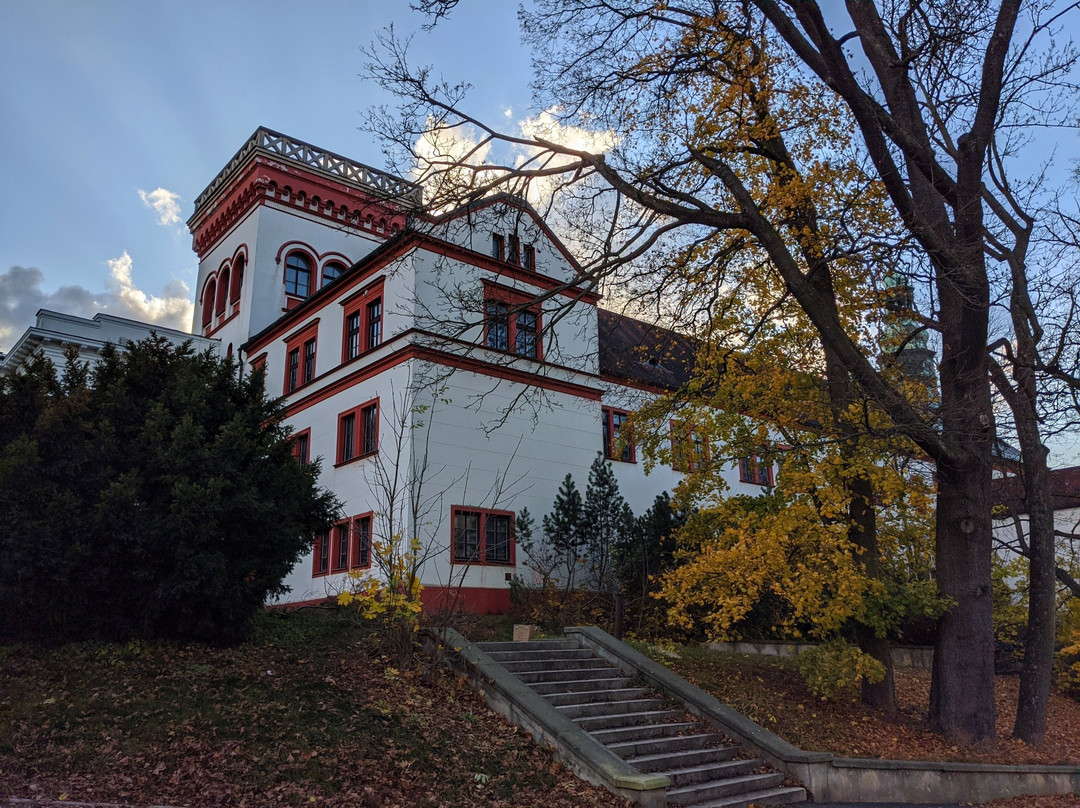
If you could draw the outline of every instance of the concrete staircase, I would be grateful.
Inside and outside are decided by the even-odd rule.
[[[763,760],[749,758],[740,747],[650,688],[641,686],[634,678],[572,639],[523,642],[478,643],[476,647],[519,679],[570,720],[640,772],[668,776],[667,803],[700,808],[742,808],[803,802],[807,798],[804,788],[783,786],[783,774],[771,770]]]

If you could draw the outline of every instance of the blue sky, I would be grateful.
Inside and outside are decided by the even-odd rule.
[[[391,101],[363,76],[365,58],[359,48],[390,22],[399,33],[416,32],[412,47],[417,62],[435,65],[446,77],[475,84],[469,107],[483,119],[498,120],[511,108],[516,119],[528,113],[529,53],[520,43],[513,0],[469,0],[431,34],[419,30],[424,20],[405,0],[325,0],[317,4],[263,0],[161,2],[154,0],[6,0],[0,7],[0,111],[3,121],[0,154],[0,352],[9,348],[43,306],[88,316],[97,310],[172,322],[183,319],[197,265],[185,224],[195,198],[259,124],[381,168],[385,161],[377,144],[358,128],[369,105]]]

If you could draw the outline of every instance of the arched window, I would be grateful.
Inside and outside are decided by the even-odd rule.
[[[237,256],[234,262],[230,299],[235,304],[239,302],[245,265],[245,258],[242,254]]]
[[[221,271],[219,275],[218,282],[216,310],[219,317],[224,317],[225,311],[229,295],[229,288],[230,270],[226,265]]]
[[[286,257],[285,280],[285,290],[287,294],[294,296],[305,298],[310,294],[311,282],[311,262],[303,253],[293,252]]]
[[[210,327],[212,321],[216,290],[216,284],[214,279],[210,279],[204,289],[202,304],[202,319],[204,328]]]
[[[324,286],[337,278],[344,273],[346,268],[343,263],[336,261],[330,261],[323,267],[322,276],[322,284]]]

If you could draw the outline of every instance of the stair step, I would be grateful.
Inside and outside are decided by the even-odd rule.
[[[591,731],[590,734],[602,743],[610,746],[618,743],[660,739],[668,739],[676,737],[685,732],[689,732],[700,729],[700,725],[688,722],[680,723],[669,723],[615,728]]]
[[[700,784],[712,783],[755,773],[765,764],[763,760],[730,760],[717,762],[708,762],[697,765],[686,762],[671,768],[664,767],[656,772],[668,776],[671,781],[671,788],[678,788]]]
[[[531,659],[500,662],[506,670],[516,674],[543,671],[582,669],[596,669],[605,663],[593,657],[577,659]],[[607,670],[617,670],[608,666]]]
[[[518,650],[496,651],[487,652],[492,658],[501,663],[526,661],[530,660],[547,661],[559,659],[596,659],[595,655],[587,649],[565,649],[563,650]]]
[[[575,724],[587,731],[626,727],[635,725],[658,724],[676,719],[684,714],[681,710],[650,710],[644,711],[573,719]]]
[[[601,690],[572,691],[545,694],[545,699],[554,706],[561,706],[591,703],[599,701],[619,701],[643,697],[654,693],[649,688],[641,687],[616,688]]]
[[[668,788],[667,797],[669,801],[689,806],[712,802],[724,797],[744,795],[748,792],[766,790],[780,785],[784,778],[782,773],[748,774],[717,781],[696,784],[675,788]]]
[[[695,766],[732,760],[740,751],[739,747],[719,745],[725,740],[719,734],[705,736],[688,736],[688,739],[705,738],[715,739],[708,742],[701,742],[699,747],[674,748],[682,738],[662,739],[658,741],[642,742],[633,742],[629,744],[609,745],[609,749],[616,752],[640,771],[657,771],[677,768],[681,766]],[[642,754],[622,755],[616,746],[644,746],[651,745],[658,751]]]
[[[580,693],[586,691],[604,691],[609,692],[624,688],[633,681],[628,677],[614,677],[610,678],[598,678],[540,681],[528,683],[532,690],[544,696],[569,693]]]
[[[801,787],[778,787],[743,794],[700,803],[683,803],[688,808],[740,808],[752,808],[752,806],[773,806],[806,802],[806,790]]]
[[[606,700],[587,703],[555,706],[557,710],[562,714],[572,719],[635,713],[657,710],[665,706],[666,702],[659,698],[645,699]]]
[[[553,670],[529,671],[514,672],[519,679],[527,684],[545,682],[576,681],[590,679],[603,679],[614,678],[613,674],[619,673],[617,669],[609,667],[599,667],[595,668],[576,668]]]
[[[576,641],[568,640],[536,640],[525,642],[513,642],[509,641],[476,643],[477,648],[486,653],[502,651],[535,651],[579,649],[580,645]]]

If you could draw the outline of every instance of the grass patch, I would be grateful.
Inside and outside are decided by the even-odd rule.
[[[331,609],[262,614],[250,642],[228,649],[160,643],[76,644],[50,648],[11,646],[0,649],[0,796],[62,798],[83,801],[186,805],[421,805],[529,804],[543,806],[626,804],[573,778],[523,732],[490,712],[463,681],[446,672],[432,682],[419,665],[403,668],[385,654],[369,633]]]

